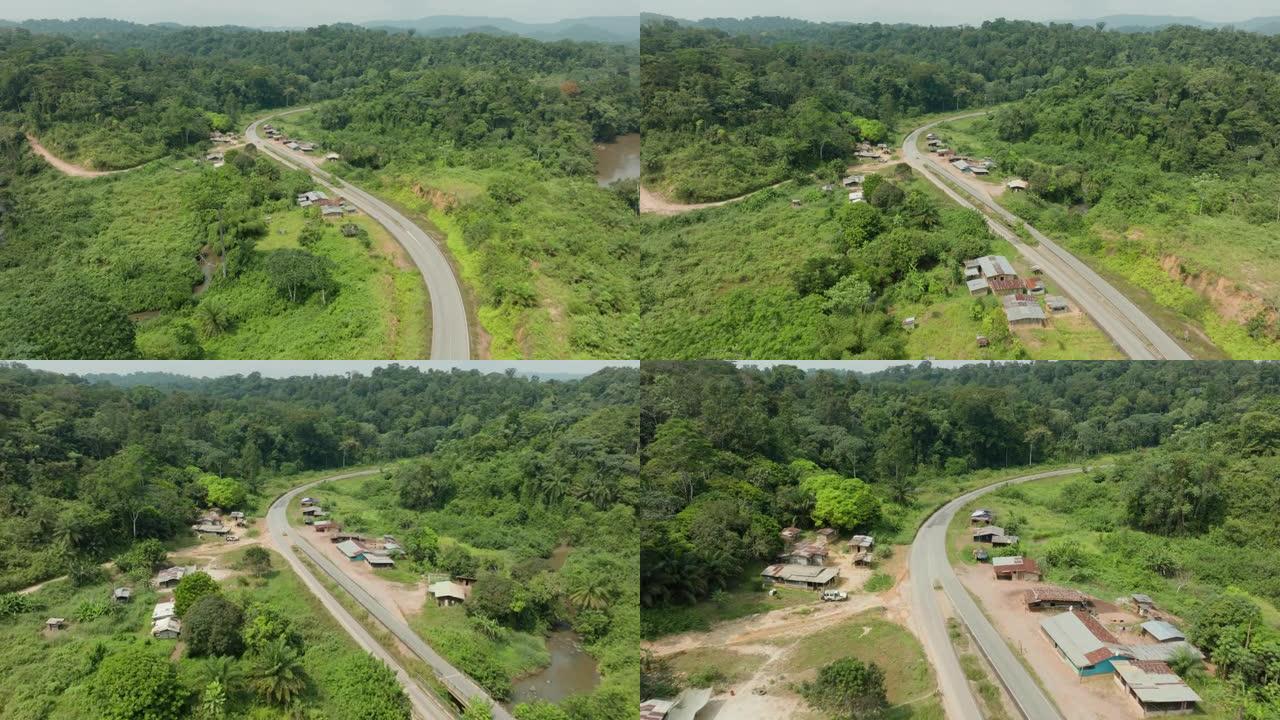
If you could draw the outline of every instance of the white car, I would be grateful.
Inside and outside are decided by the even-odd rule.
[[[822,592],[821,599],[825,602],[835,602],[846,601],[848,598],[848,594],[846,591],[838,590],[827,590]]]

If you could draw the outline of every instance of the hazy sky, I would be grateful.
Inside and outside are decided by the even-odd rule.
[[[54,372],[79,375],[103,373],[128,374],[138,372],[164,372],[203,377],[213,377],[258,372],[267,377],[284,377],[300,375],[338,375],[353,371],[367,375],[374,368],[391,364],[385,361],[232,361],[209,360],[203,361],[33,361],[20,363],[33,368]],[[523,374],[590,374],[606,366],[621,366],[638,367],[639,363],[631,361],[462,361],[458,362],[398,361],[397,365],[442,370],[458,367],[486,372],[502,372],[509,367],[514,367]]]
[[[0,18],[15,20],[38,18],[108,17],[146,23],[169,22],[198,25],[309,26],[337,22],[361,22],[373,20],[412,19],[433,15],[497,16],[529,22],[542,22],[593,15],[636,15],[640,7],[632,0],[415,0],[364,0],[355,3],[341,0],[0,0]]]
[[[694,3],[683,0],[644,0],[644,11],[685,18],[770,16],[775,15],[823,21],[880,22],[906,22],[937,25],[976,24],[983,20],[999,17],[1036,20],[1074,20],[1121,14],[1134,14],[1194,16],[1205,20],[1221,22],[1239,21],[1259,16],[1280,15],[1280,6],[1273,0],[1090,0],[973,0],[967,2],[942,3],[937,0],[896,0],[890,3],[861,0],[704,0]]]

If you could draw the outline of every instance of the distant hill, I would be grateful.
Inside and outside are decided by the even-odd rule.
[[[474,32],[496,34],[517,35],[543,41],[569,40],[586,42],[631,43],[638,41],[640,22],[637,16],[608,16],[575,18],[546,23],[526,23],[506,18],[442,15],[410,20],[388,20],[363,23],[365,27],[401,31],[413,30],[417,34],[429,37],[457,35]]]
[[[1149,32],[1172,26],[1188,26],[1206,29],[1213,29],[1231,27],[1239,30],[1271,35],[1280,34],[1280,17],[1259,17],[1237,22],[1215,22],[1187,16],[1140,15],[1114,15],[1092,19],[1067,21],[1071,24],[1078,26],[1092,26],[1104,21],[1107,30],[1122,32]]]

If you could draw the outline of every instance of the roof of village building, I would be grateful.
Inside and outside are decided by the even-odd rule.
[[[1115,671],[1125,686],[1131,690],[1138,700],[1144,703],[1167,703],[1198,702],[1202,699],[1164,662],[1116,660],[1113,664]]]
[[[985,509],[978,509],[973,511],[970,515],[971,519],[982,518],[986,517],[987,518],[994,516],[991,510]]]
[[[764,569],[760,575],[789,582],[798,582],[824,584],[835,578],[838,574],[838,568],[808,565],[780,564],[775,564]]]
[[[980,290],[986,290],[989,288],[988,281],[982,278],[975,278],[966,281],[968,291],[972,293],[972,292]]]
[[[169,631],[176,633],[181,633],[181,621],[175,617],[168,617],[154,621],[152,629],[152,634],[157,635],[162,632]]]
[[[1130,653],[1134,659],[1148,661],[1167,661],[1184,652],[1197,659],[1204,659],[1204,654],[1199,648],[1183,640],[1176,640],[1168,642],[1141,644],[1134,644],[1129,646]]]
[[[152,617],[153,621],[175,616],[175,602],[171,601],[157,603],[153,610]]]
[[[170,567],[160,571],[155,578],[155,584],[161,584],[167,582],[180,580],[187,574],[194,571],[194,567],[188,566],[177,566]]]
[[[345,540],[337,544],[337,549],[349,558],[354,558],[359,556],[365,552],[364,548],[350,540]]]
[[[1059,311],[1063,311],[1069,309],[1068,301],[1064,297],[1056,295],[1045,295],[1045,304],[1052,310]]]
[[[978,265],[984,276],[1002,275],[1016,275],[1016,271],[1012,265],[1004,255],[990,255],[977,258]]]
[[[1015,179],[1008,182],[1007,185],[1010,189],[1020,189],[1024,190],[1029,188],[1029,183],[1025,180],[1019,179]]]
[[[1135,593],[1131,595],[1131,597],[1135,603],[1142,605],[1154,605],[1155,603],[1153,599],[1149,595],[1140,593]]]
[[[466,591],[465,587],[457,583],[450,581],[441,581],[433,584],[428,587],[428,592],[437,598],[445,597],[461,600],[466,600]]]
[[[1170,623],[1162,620],[1152,620],[1141,624],[1142,629],[1157,639],[1162,642],[1169,640],[1183,640],[1186,636],[1179,629]]]
[[[1044,310],[1037,301],[1019,296],[1011,296],[1007,295],[1002,298],[1002,306],[1009,322],[1016,322],[1022,320],[1035,320],[1044,321],[1046,317]]]
[[[394,560],[388,556],[380,554],[370,553],[366,553],[364,557],[367,562],[371,565],[378,566],[394,566],[395,564]]]
[[[1043,585],[1028,589],[1024,593],[1024,599],[1027,604],[1046,601],[1051,602],[1060,602],[1084,604],[1092,604],[1092,598],[1076,590],[1048,585]]]
[[[854,535],[848,540],[848,545],[864,548],[868,548],[874,546],[874,537],[869,535]]]
[[[797,545],[791,549],[783,553],[783,556],[792,557],[803,557],[807,558],[818,557],[824,557],[829,555],[829,551],[825,544],[811,542]]]
[[[974,538],[991,535],[992,536],[1005,534],[1004,529],[998,526],[990,525],[972,529],[972,535]]]
[[[1016,277],[1007,277],[993,276],[986,278],[986,282],[991,289],[997,292],[1023,289],[1025,287],[1023,281]]]
[[[654,699],[643,701],[640,706],[640,720],[691,720],[708,704],[713,688],[706,688],[698,689],[690,688],[682,691],[675,701]]]
[[[1119,644],[1119,640],[1105,628],[1092,615],[1073,609],[1041,621],[1041,626],[1059,648],[1076,667],[1087,667],[1114,657],[1121,657],[1125,648]]]
[[[995,569],[996,575],[1009,574],[1020,572],[1032,572],[1039,573],[1040,569],[1034,559],[1021,556],[1008,556],[1006,557],[997,557],[992,559],[992,565]]]
[[[114,589],[113,593],[113,597],[119,599],[127,599],[131,597],[131,589],[127,587],[119,587]]]

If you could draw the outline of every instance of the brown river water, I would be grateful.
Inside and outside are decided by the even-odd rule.
[[[619,136],[612,142],[595,145],[597,165],[597,181],[599,185],[606,186],[619,180],[640,177],[640,133],[634,133]]]

